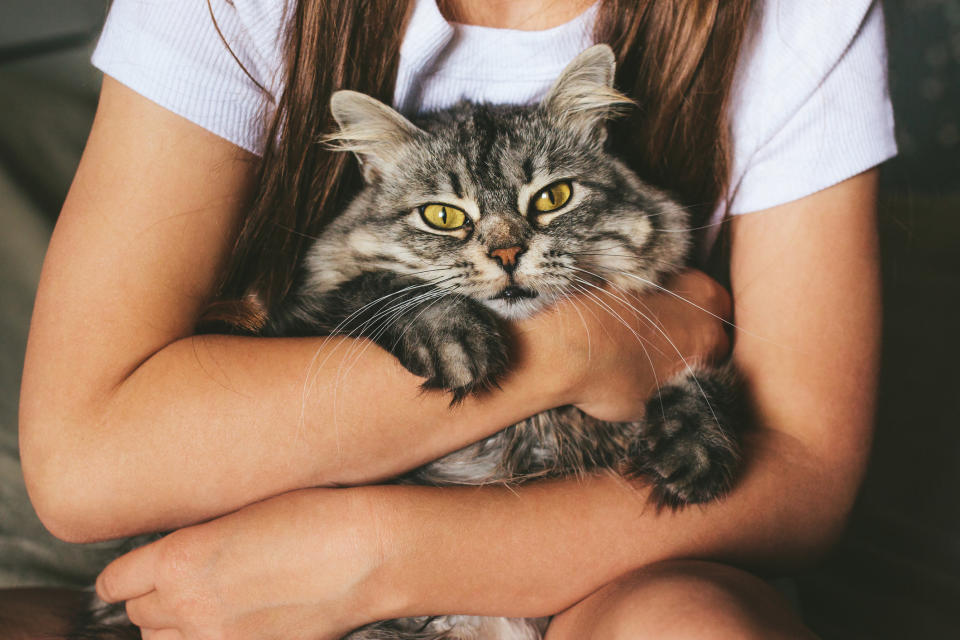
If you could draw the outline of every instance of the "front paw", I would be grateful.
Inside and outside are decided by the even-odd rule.
[[[450,296],[411,312],[411,320],[397,323],[394,335],[383,346],[393,353],[410,372],[427,379],[422,386],[428,389],[445,389],[452,392],[455,402],[472,392],[495,386],[498,379],[506,369],[508,358],[508,338],[493,313],[475,301],[461,296]]]
[[[689,504],[705,503],[723,496],[730,490],[741,461],[740,449],[734,433],[744,422],[742,402],[736,395],[737,385],[730,369],[725,368],[718,370],[702,370],[684,375],[664,386],[648,403],[643,428],[630,447],[627,474],[645,476],[653,485],[653,497],[660,507],[666,506],[676,509]]]

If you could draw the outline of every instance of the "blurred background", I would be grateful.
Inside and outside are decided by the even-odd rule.
[[[891,66],[891,90],[897,116],[900,156],[883,167],[881,221],[885,302],[885,340],[879,419],[871,467],[849,531],[833,553],[817,568],[797,580],[805,620],[825,639],[960,638],[960,273],[960,0],[887,0],[886,5]],[[83,586],[113,552],[112,545],[65,545],[50,538],[27,506],[17,463],[16,423],[19,382],[31,307],[46,243],[76,166],[94,114],[100,78],[88,60],[105,12],[106,0],[4,0],[0,13],[0,545],[0,586],[37,585]]]

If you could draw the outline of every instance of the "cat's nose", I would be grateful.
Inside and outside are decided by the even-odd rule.
[[[519,245],[510,247],[493,249],[488,253],[489,257],[496,260],[505,271],[509,274],[513,272],[519,259],[519,255],[523,252],[523,248]]]

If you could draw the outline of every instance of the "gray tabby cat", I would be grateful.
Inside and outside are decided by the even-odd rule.
[[[368,337],[395,356],[410,371],[425,378],[424,388],[448,390],[455,401],[494,386],[509,366],[509,344],[502,320],[527,317],[574,293],[636,305],[635,294],[654,287],[684,265],[690,242],[685,210],[661,192],[641,182],[632,171],[605,151],[605,120],[629,100],[613,89],[614,57],[607,45],[596,45],[574,59],[539,105],[528,107],[461,104],[422,119],[417,126],[387,106],[358,92],[335,92],[330,105],[340,128],[327,142],[357,155],[367,184],[345,210],[333,220],[308,253],[293,299],[267,326],[267,335],[348,335]],[[511,483],[605,469],[649,480],[659,504],[676,508],[717,498],[729,490],[740,455],[731,427],[736,425],[733,381],[728,370],[699,367],[668,381],[650,401],[643,423],[610,423],[597,420],[570,406],[535,415],[490,437],[410,472],[398,481],[423,485]],[[363,627],[347,636],[347,640],[535,640],[541,638],[547,619],[511,619],[448,615],[385,621]]]
[[[416,126],[389,107],[365,95],[347,91],[335,93],[330,106],[341,130],[328,141],[359,156],[367,185],[315,243],[307,257],[302,280],[291,305],[270,329],[278,335],[350,334],[367,336],[395,355],[408,370],[426,379],[422,386],[449,390],[455,399],[493,386],[509,365],[509,350],[502,319],[527,317],[574,293],[603,299],[612,294],[633,305],[635,292],[650,288],[684,265],[690,241],[685,211],[665,195],[640,181],[625,165],[605,152],[605,119],[628,100],[613,89],[614,57],[609,47],[598,44],[573,60],[541,103],[533,107],[462,104],[427,117]],[[649,403],[645,422],[630,424],[600,422],[569,406],[547,411],[411,472],[400,481],[432,485],[507,483],[607,469],[651,480],[660,503],[675,507],[712,500],[728,490],[740,456],[729,426],[734,403],[729,372],[699,368],[666,383]],[[546,621],[458,616],[437,616],[380,622],[351,633],[349,640],[475,639],[523,640],[540,638]]]

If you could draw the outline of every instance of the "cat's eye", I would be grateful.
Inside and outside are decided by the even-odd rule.
[[[458,208],[449,205],[441,204],[428,204],[420,207],[420,214],[423,220],[431,227],[441,230],[455,230],[463,227],[467,221],[467,217],[464,211]]]
[[[535,213],[548,213],[559,209],[565,205],[570,199],[572,195],[572,184],[568,181],[561,181],[552,184],[543,189],[533,196],[531,203]]]

